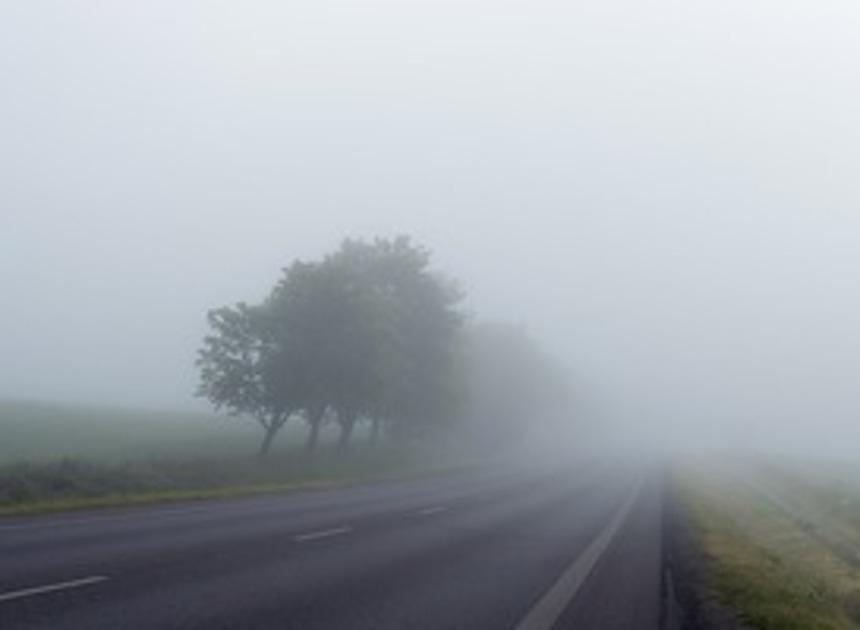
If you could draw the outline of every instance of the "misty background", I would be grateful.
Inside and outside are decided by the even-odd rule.
[[[860,438],[860,277],[859,88],[860,6],[853,2],[734,1],[711,5],[667,2],[315,2],[6,3],[0,11],[0,169],[0,397],[187,409],[208,408],[192,396],[199,377],[193,363],[210,308],[239,300],[258,301],[293,258],[317,258],[344,238],[409,233],[434,251],[434,265],[462,281],[469,309],[484,318],[521,322],[570,368],[584,423],[610,425],[633,443],[851,450]]]

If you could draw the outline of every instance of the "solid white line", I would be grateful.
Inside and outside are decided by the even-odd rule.
[[[109,578],[102,576],[91,576],[83,578],[49,585],[34,587],[0,594],[0,602],[8,601],[36,595],[85,586],[105,581]]]
[[[449,509],[445,506],[435,506],[422,509],[415,513],[416,516],[428,516],[436,514],[447,511]]]
[[[580,589],[609,545],[631,510],[639,493],[641,481],[634,488],[608,524],[589,545],[581,555],[576,559],[515,628],[515,630],[550,630]]]
[[[302,534],[297,535],[293,537],[293,541],[299,543],[311,541],[349,533],[353,530],[348,526],[343,526],[341,527],[335,528]]]

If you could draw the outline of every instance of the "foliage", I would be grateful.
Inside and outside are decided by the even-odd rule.
[[[233,307],[223,307],[208,313],[208,321],[215,333],[205,337],[198,361],[201,371],[200,395],[209,398],[217,409],[226,408],[234,415],[247,414],[253,416],[266,431],[261,448],[262,454],[267,452],[275,435],[283,426],[295,408],[292,382],[286,373],[277,338],[271,325],[271,319],[264,309],[240,303]]]
[[[341,426],[340,450],[346,450],[357,422],[364,417],[372,423],[374,437],[382,427],[393,436],[413,436],[431,428],[452,411],[455,402],[454,349],[462,317],[455,307],[462,297],[452,284],[429,271],[430,252],[412,244],[406,236],[392,240],[378,239],[370,243],[347,239],[338,250],[317,263],[293,262],[262,304],[251,306],[242,303],[209,312],[209,324],[214,332],[205,338],[198,361],[201,372],[200,394],[231,413],[255,418],[266,431],[261,450],[265,454],[273,438],[291,415],[300,413],[311,427],[308,448],[314,449],[320,424],[330,416]]]
[[[571,403],[564,369],[544,353],[539,345],[524,327],[500,323],[484,323],[468,327],[463,334],[462,370],[468,396],[465,427],[490,449],[520,443],[529,434],[534,436],[541,431],[552,430],[557,417],[567,421]]]

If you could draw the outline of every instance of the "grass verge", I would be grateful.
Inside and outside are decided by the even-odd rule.
[[[68,459],[50,463],[0,466],[0,516],[24,515],[82,509],[144,505],[160,503],[223,498],[316,489],[365,481],[426,475],[470,467],[475,463],[462,459],[431,457],[424,453],[407,450],[366,449],[341,458],[324,452],[312,459],[302,457],[256,460],[247,458],[179,460],[174,459],[136,460],[116,464]]]
[[[100,496],[73,496],[52,500],[39,500],[27,503],[21,503],[0,507],[0,516],[20,516],[79,510],[118,507],[128,507],[200,500],[240,497],[328,487],[336,485],[335,481],[324,482],[318,481],[298,481],[292,483],[251,485],[247,486],[229,486],[205,489],[142,492],[137,494],[112,494]]]
[[[840,630],[860,627],[854,603],[860,588],[860,578],[856,571],[782,511],[759,495],[739,476],[728,472],[686,467],[676,478],[679,493],[686,507],[695,540],[705,559],[705,595],[735,612],[743,624],[750,628],[792,630]]]

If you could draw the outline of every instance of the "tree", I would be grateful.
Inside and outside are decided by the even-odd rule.
[[[566,416],[571,412],[567,388],[567,376],[561,366],[545,354],[537,342],[523,327],[502,323],[481,323],[465,329],[463,339],[465,370],[469,394],[467,419],[464,425],[473,438],[486,449],[519,445],[528,434],[535,435],[551,425],[561,416]]]
[[[260,450],[261,456],[267,453],[275,436],[284,425],[294,409],[289,397],[290,392],[277,349],[265,312],[258,308],[239,303],[234,307],[224,307],[208,312],[208,321],[214,333],[205,337],[203,347],[199,352],[197,363],[201,371],[201,381],[198,394],[207,397],[217,409],[226,408],[233,415],[247,414],[256,419],[265,431]]]
[[[448,413],[453,395],[452,360],[457,331],[462,319],[455,307],[461,294],[449,283],[429,271],[429,252],[413,245],[407,237],[377,239],[371,243],[346,239],[338,250],[317,263],[296,262],[289,266],[264,302],[257,306],[238,305],[210,312],[209,321],[215,333],[205,338],[199,361],[202,379],[200,393],[235,414],[253,415],[265,429],[262,453],[292,413],[300,412],[308,425],[307,452],[316,450],[320,428],[328,415],[333,414],[341,430],[337,450],[346,451],[359,418],[370,418],[373,440],[384,430],[400,437],[420,434]]]
[[[309,429],[305,449],[307,453],[313,453],[317,447],[320,430],[330,403],[328,392],[329,387],[330,343],[328,336],[331,326],[329,319],[332,305],[327,296],[330,290],[318,263],[305,263],[297,261],[284,270],[281,280],[277,283],[263,305],[278,344],[278,350],[284,368],[281,373],[290,380],[285,386],[291,390],[295,406],[300,409]]]
[[[373,302],[355,279],[357,270],[326,259],[320,263],[295,263],[286,270],[264,305],[272,320],[281,352],[294,364],[294,398],[309,425],[308,452],[315,450],[321,425],[329,408],[335,410],[342,429],[340,449],[346,449],[357,418],[368,406],[373,395],[375,356],[383,340],[376,332],[378,319],[370,312]]]
[[[453,377],[455,342],[463,317],[455,308],[463,296],[454,283],[430,272],[430,251],[412,244],[408,237],[402,236],[392,240],[378,239],[370,243],[348,240],[326,262],[347,277],[357,299],[353,311],[368,345],[362,351],[364,355],[361,413],[371,421],[371,440],[375,441],[383,427],[398,438],[410,437],[431,429],[441,418],[450,417],[456,395],[456,383]],[[355,419],[346,415],[343,434],[347,441]]]

